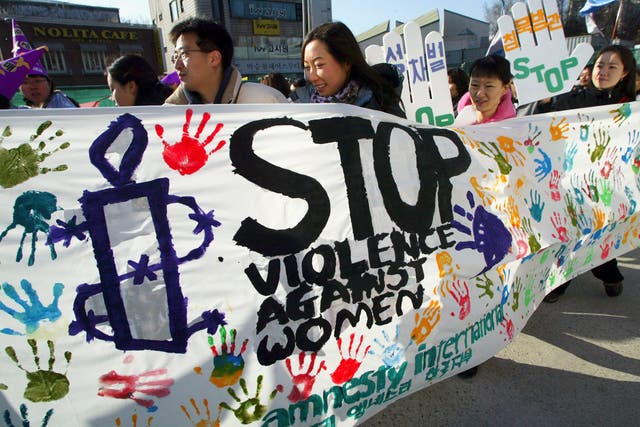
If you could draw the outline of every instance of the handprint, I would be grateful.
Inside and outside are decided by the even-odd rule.
[[[636,147],[640,142],[640,131],[636,129],[628,131],[628,142],[627,147],[625,153],[621,157],[624,163],[628,164],[633,156],[634,151]]]
[[[594,170],[591,170],[588,175],[586,173],[583,177],[584,182],[585,186],[582,187],[582,191],[591,200],[596,203],[599,201],[599,196],[598,192],[597,183]]]
[[[496,199],[495,195],[492,194],[493,188],[478,181],[478,177],[472,176],[470,179],[470,183],[478,196],[482,201],[485,206],[492,206]],[[486,179],[486,175],[482,177]]]
[[[544,210],[545,204],[542,200],[540,193],[534,189],[530,189],[530,197],[531,201],[530,202],[525,199],[525,203],[530,203],[529,210],[531,216],[536,222],[540,222],[542,218],[542,214]]]
[[[471,209],[475,208],[475,212],[467,212],[466,209],[459,205],[455,205],[453,210],[460,217],[460,221],[455,220],[451,221],[451,225],[456,229],[465,234],[471,236],[473,240],[464,242],[462,241],[458,242],[455,247],[457,250],[468,249],[473,249],[481,253],[485,261],[486,265],[482,272],[486,271],[502,260],[509,252],[511,245],[511,235],[500,219],[480,205],[476,207],[472,192],[467,192],[467,200]],[[471,221],[471,224],[467,225],[461,221]]]
[[[447,289],[449,293],[457,303],[459,307],[458,319],[463,320],[469,315],[471,309],[471,303],[468,286],[466,282],[458,280],[458,281],[451,283],[451,288],[447,282]]]
[[[387,367],[397,366],[400,365],[403,360],[405,349],[398,344],[399,328],[399,324],[396,324],[394,339],[390,339],[389,335],[383,330],[382,332],[383,336],[383,340],[379,340],[378,338],[374,338],[374,343],[379,347],[381,354],[372,349],[368,353],[379,356]]]
[[[549,127],[550,134],[553,142],[562,139],[567,139],[567,134],[570,127],[567,121],[566,117],[562,117],[562,119],[557,123],[555,123],[556,117],[553,117]]]
[[[524,218],[522,224],[522,228],[528,235],[528,241],[530,252],[533,254],[538,252],[541,248],[541,244],[539,243],[539,239],[540,235],[537,236],[535,235],[529,218]]]
[[[515,3],[511,9],[511,16],[501,16],[497,21],[506,57],[510,62],[514,71],[514,82],[518,93],[519,101],[523,104],[568,92],[593,53],[593,49],[588,43],[580,43],[569,56],[560,15],[556,1],[552,0],[535,1],[531,0],[528,7],[522,2]]]
[[[538,150],[542,157],[534,159],[534,161],[537,165],[535,169],[535,175],[538,179],[538,183],[545,179],[547,175],[551,172],[552,168],[552,163],[550,157],[543,150],[539,148]]]
[[[630,105],[629,103],[623,103],[619,108],[612,110],[608,111],[613,114],[614,114],[613,121],[618,124],[619,127],[631,114],[631,110]]]
[[[573,168],[575,155],[577,154],[578,148],[576,143],[575,142],[571,142],[567,147],[565,151],[565,153],[564,168],[565,172],[570,172]]]
[[[602,158],[602,156],[611,141],[611,137],[607,130],[602,129],[598,129],[598,131],[594,133],[595,146],[592,150],[590,144],[587,151],[590,155],[590,160],[594,163]]]
[[[61,150],[66,150],[70,145],[69,141],[61,144],[55,149],[51,151],[45,151],[46,143],[51,143],[64,134],[63,130],[57,130],[50,136],[46,138],[47,142],[43,139],[36,146],[31,145],[35,140],[42,137],[45,132],[52,126],[52,122],[48,120],[39,125],[35,134],[31,135],[28,142],[21,144],[17,147],[6,149],[0,146],[0,185],[4,188],[11,188],[41,174],[45,174],[49,172],[58,172],[67,170],[68,166],[64,164],[59,165],[52,168],[48,167],[41,167],[41,163],[50,156]],[[8,125],[4,130],[0,139],[0,144],[4,143],[4,138],[12,135],[11,129]]]
[[[352,378],[359,368],[370,347],[368,344],[362,353],[361,350],[364,336],[361,335],[356,348],[353,347],[355,336],[354,332],[350,336],[348,347],[346,353],[342,345],[342,338],[337,338],[337,345],[340,353],[341,359],[334,372],[330,374],[332,381],[336,384],[342,384]]]
[[[629,216],[631,216],[635,213],[637,205],[637,203],[633,194],[628,186],[625,186],[625,194],[629,201],[630,208],[629,209]]]
[[[153,399],[142,398],[136,396],[145,395],[152,396],[161,398],[170,395],[170,387],[174,384],[174,380],[169,378],[162,378],[167,374],[167,370],[163,368],[161,369],[151,370],[135,375],[127,375],[119,374],[113,370],[99,377],[101,385],[98,392],[98,396],[104,396],[119,399],[129,399],[146,408],[148,412],[154,412],[158,409]]]
[[[476,277],[476,287],[485,291],[480,295],[480,299],[481,298],[486,295],[492,300],[494,295],[493,288],[494,284],[492,280],[485,274]]]
[[[511,171],[513,167],[509,163],[505,157],[503,153],[494,142],[486,143],[482,141],[480,143],[481,147],[478,151],[482,154],[494,160],[496,163],[501,174],[508,175]]]
[[[223,325],[220,329],[221,350],[219,352],[215,346],[213,337],[209,336],[208,340],[210,348],[214,356],[213,361],[213,369],[210,376],[210,382],[219,387],[225,387],[235,384],[243,373],[244,365],[244,360],[242,356],[247,347],[248,339],[245,339],[238,354],[234,355],[236,343],[236,329],[230,329],[230,348],[227,344],[227,339],[226,330]]]
[[[566,217],[561,217],[559,212],[554,212],[551,218],[551,222],[556,231],[556,234],[552,234],[553,238],[557,238],[562,242],[568,242],[569,240],[566,227],[567,221]]]
[[[606,206],[610,206],[611,204],[612,193],[611,184],[609,180],[603,178],[599,180],[599,185],[598,192],[600,199],[604,204]]]
[[[138,414],[134,412],[131,416],[131,427],[137,427],[138,425]],[[151,427],[152,423],[153,423],[154,417],[152,416],[148,416],[145,425],[145,427]],[[115,417],[117,418],[113,421],[117,427],[121,427],[122,425],[122,421],[120,417]]]
[[[38,233],[46,233],[50,230],[48,222],[54,212],[58,210],[56,196],[50,193],[29,190],[17,197],[14,203],[12,223],[0,234],[0,242],[7,235],[9,231],[19,226],[24,227],[16,256],[16,262],[20,262],[23,256],[23,245],[27,234],[31,234],[31,250],[27,265],[32,266],[35,260],[36,243]],[[52,261],[57,258],[56,252],[53,243],[47,243],[50,249],[50,254]]]
[[[533,129],[533,124],[529,123],[528,127],[529,127],[528,135],[524,142],[525,148],[526,146],[528,153],[532,153],[539,144],[541,142],[536,139],[542,134],[537,125]]]
[[[595,220],[595,230],[598,230],[603,228],[605,224],[606,220],[606,213],[599,208],[597,206],[593,208],[593,217]]]
[[[222,123],[218,123],[215,128],[203,142],[199,140],[202,132],[211,117],[210,113],[205,112],[199,125],[196,134],[192,137],[189,133],[189,129],[193,113],[193,109],[189,108],[185,111],[186,117],[183,127],[183,133],[181,141],[177,142],[176,144],[170,145],[164,140],[164,128],[157,123],[155,127],[156,133],[161,140],[164,146],[163,155],[163,159],[169,167],[177,171],[182,175],[193,174],[205,165],[210,155],[221,149],[226,143],[224,140],[220,141],[213,150],[207,152],[205,148],[215,137],[224,125]]]
[[[54,354],[55,350],[54,343],[48,339],[47,344],[49,351],[48,370],[42,370],[40,367],[40,357],[38,354],[38,348],[36,340],[28,338],[27,342],[31,349],[34,359],[35,365],[37,370],[32,372],[28,371],[20,364],[13,346],[9,346],[5,348],[6,353],[17,366],[26,373],[28,383],[24,393],[24,398],[33,402],[47,402],[61,399],[67,395],[69,391],[69,381],[66,376],[66,373],[61,373],[53,371],[53,366],[56,360]],[[64,356],[67,363],[67,369],[73,355],[70,351],[65,351]]]
[[[521,220],[518,207],[516,203],[514,198],[508,195],[505,202],[503,205],[496,206],[499,210],[508,214],[509,218],[510,225],[515,228],[520,228]]]
[[[21,421],[21,425],[24,427],[28,427],[31,425],[31,421],[29,419],[27,406],[23,403],[19,407],[21,419],[17,421]],[[11,413],[8,408],[4,411],[3,418],[7,427],[14,427],[13,421],[11,418]],[[45,414],[42,421],[40,425],[42,427],[47,427],[49,423],[50,419],[54,412],[54,409],[49,409]]]
[[[432,31],[423,38],[420,26],[414,22],[409,22],[403,26],[404,43],[401,35],[393,30],[383,36],[383,45],[369,45],[365,51],[368,64],[387,63],[396,65],[400,73],[404,75],[404,81],[401,97],[408,119],[422,123],[427,123],[438,126],[448,126],[454,122],[453,108],[449,94],[447,70],[443,39],[440,33]]]
[[[580,177],[577,175],[572,175],[571,178],[571,184],[574,195],[574,199],[577,203],[577,204],[581,206],[584,205],[584,201],[585,201],[583,192],[581,190],[581,186]]]
[[[453,257],[447,251],[443,251],[436,254],[435,256],[440,278],[450,277],[455,278],[455,267],[459,268],[459,264],[454,266],[453,261]]]
[[[565,194],[565,200],[567,213],[570,219],[573,226],[576,227],[578,223],[578,212],[575,204],[573,198],[569,195],[571,194]]]
[[[580,125],[580,140],[584,142],[588,140],[590,132],[589,133],[590,128],[594,121],[594,118],[582,113],[578,113],[578,120],[581,124]]]
[[[516,165],[517,166],[523,166],[524,164],[525,157],[517,148],[517,146],[522,146],[522,143],[511,138],[507,136],[498,136],[496,139],[507,161]]]
[[[232,412],[239,421],[243,424],[248,424],[260,420],[267,412],[268,406],[262,403],[259,397],[262,387],[263,375],[259,375],[257,378],[257,382],[256,391],[254,397],[250,397],[245,379],[241,378],[239,382],[242,391],[247,398],[243,400],[240,399],[232,388],[228,388],[228,393],[239,405],[236,409],[233,408],[225,402],[220,403],[221,407]],[[273,400],[278,392],[278,387],[269,394],[269,400]]]
[[[420,344],[425,341],[427,337],[431,334],[439,322],[441,317],[441,306],[438,300],[431,300],[427,308],[424,309],[421,314],[416,312],[415,321],[416,326],[412,329],[411,337],[416,344]]]
[[[192,416],[185,405],[180,404],[180,408],[191,424],[195,427],[220,427],[221,406],[218,406],[218,414],[216,418],[212,420],[212,416],[207,398],[203,399],[204,412],[200,409],[194,398],[189,399],[194,411],[194,415]]]
[[[527,240],[528,240],[528,236],[522,229],[518,228],[511,228],[511,232],[516,242],[518,248],[518,252],[516,258],[517,259],[521,259],[525,257],[529,252],[529,248]]]
[[[308,359],[308,366],[305,361],[306,357],[306,352],[301,352],[298,356],[298,363],[295,373],[293,369],[291,361],[295,356],[286,359],[285,363],[288,371],[292,378],[293,386],[291,391],[287,398],[294,403],[308,398],[311,394],[316,378],[322,370],[326,370],[326,364],[324,360],[319,363],[317,367],[315,365],[317,353],[312,353]]]
[[[509,341],[512,341],[514,337],[515,333],[515,327],[512,320],[507,318],[505,315],[505,318],[501,324],[505,334],[506,334]]]
[[[559,184],[561,176],[558,170],[554,169],[551,175],[549,183],[550,195],[553,201],[560,201],[561,195],[559,189]]]
[[[6,282],[2,284],[2,289],[7,296],[23,308],[24,312],[19,312],[6,305],[0,301],[0,309],[25,325],[25,335],[31,335],[38,329],[40,322],[45,321],[53,322],[60,318],[61,312],[58,306],[58,302],[64,287],[62,283],[56,283],[53,287],[53,299],[52,303],[45,307],[29,281],[21,279],[21,287],[28,298],[29,302],[22,299],[13,286]],[[0,332],[9,335],[24,335],[23,333],[7,328],[3,328]]]
[[[517,311],[519,307],[519,303],[520,293],[523,287],[521,278],[520,277],[516,277],[514,281],[512,292],[513,296],[512,301],[512,309],[515,313]]]

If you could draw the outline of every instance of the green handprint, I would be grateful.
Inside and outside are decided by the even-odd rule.
[[[610,181],[605,178],[600,179],[598,192],[600,199],[606,207],[611,205],[612,192]]]
[[[492,280],[484,273],[483,275],[476,278],[476,287],[485,290],[480,296],[481,299],[485,295],[492,299],[494,295],[493,288],[494,284]]]
[[[514,282],[513,289],[512,288],[513,294],[513,298],[512,309],[515,313],[518,310],[519,306],[519,301],[520,293],[522,289],[522,282],[520,278],[521,277],[517,277]]]
[[[10,188],[40,174],[45,174],[52,171],[63,171],[68,169],[67,165],[60,165],[53,168],[40,167],[40,164],[48,157],[60,150],[66,149],[71,145],[67,142],[62,143],[59,147],[52,151],[48,152],[44,151],[47,143],[43,138],[35,148],[30,144],[40,137],[52,124],[51,120],[47,120],[39,125],[35,134],[31,135],[29,143],[22,143],[18,147],[7,149],[0,147],[0,185],[5,188]],[[0,144],[4,143],[4,138],[12,135],[11,129],[8,125],[2,133],[2,137],[0,137]],[[65,133],[61,130],[57,130],[53,135],[47,138],[47,142],[51,142]]]
[[[575,227],[577,226],[578,222],[578,217],[576,209],[575,202],[571,196],[567,193],[565,193],[565,200],[567,213],[571,221],[571,224]]]
[[[544,264],[546,261],[551,251],[549,249],[542,254],[540,261],[540,264]]]
[[[22,426],[26,427],[30,426],[30,422],[28,418],[28,412],[27,408],[25,404],[20,404],[20,410],[21,422]],[[3,417],[7,427],[14,427],[13,420],[12,422],[10,410],[6,409]],[[45,414],[41,423],[41,427],[46,427],[48,424],[53,413],[53,409],[49,409]]]
[[[535,276],[533,276],[528,278],[527,283],[525,289],[525,295],[524,300],[525,308],[529,306],[533,298],[533,287],[535,280]]]
[[[592,152],[589,147],[588,151],[590,154],[590,158],[593,163],[601,159],[605,150],[609,144],[611,140],[611,136],[606,130],[602,129],[598,129],[598,131],[593,133],[596,144]]]
[[[503,154],[497,146],[495,142],[489,142],[491,147],[487,146],[487,143],[480,141],[479,144],[483,147],[478,150],[482,154],[493,159],[497,164],[500,171],[502,175],[508,175],[512,169],[512,167],[507,161]]]
[[[28,371],[20,364],[13,346],[9,346],[5,348],[7,354],[19,368],[25,372],[27,377],[28,383],[24,393],[24,398],[33,402],[47,402],[61,399],[69,393],[69,382],[66,376],[66,370],[64,374],[53,371],[53,366],[55,362],[54,350],[55,350],[53,341],[48,340],[47,345],[49,349],[48,370],[44,370],[40,369],[40,358],[38,354],[38,348],[36,340],[28,338],[27,342],[31,348],[37,370],[32,372]],[[65,351],[64,356],[68,367],[72,354],[70,351]]]
[[[585,265],[590,264],[593,258],[594,253],[594,249],[593,246],[590,246],[586,257],[583,265]]]
[[[534,234],[533,229],[531,225],[531,219],[527,217],[522,219],[522,228],[528,235],[528,242],[531,254],[537,253],[541,249],[541,245],[539,242],[538,237]]]
[[[235,391],[231,388],[228,389],[228,394],[239,404],[238,408],[233,409],[225,402],[220,403],[220,406],[225,409],[232,411],[237,419],[244,424],[248,424],[261,419],[267,411],[268,407],[260,402],[259,396],[262,387],[263,375],[259,375],[257,378],[257,383],[256,392],[254,397],[248,397],[249,395],[246,382],[244,378],[240,378],[240,386],[247,399],[243,401],[238,397]],[[279,391],[276,387],[269,396],[269,400],[273,400],[278,392]]]
[[[572,257],[566,262],[565,267],[565,271],[564,275],[565,279],[569,277],[570,277],[573,272],[575,267],[576,259]]]

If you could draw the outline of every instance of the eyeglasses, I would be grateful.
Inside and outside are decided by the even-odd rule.
[[[171,57],[171,61],[174,63],[179,59],[184,62],[189,59],[189,54],[192,52],[200,52],[209,53],[205,51],[200,49],[188,49],[186,50],[175,51],[173,55]]]

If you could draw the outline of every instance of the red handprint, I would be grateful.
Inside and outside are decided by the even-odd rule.
[[[146,408],[148,412],[155,412],[157,409],[152,399],[135,398],[134,393],[158,397],[164,397],[170,394],[170,387],[174,384],[174,380],[169,378],[157,379],[152,379],[167,374],[167,369],[157,369],[148,371],[138,375],[123,375],[119,374],[115,371],[111,371],[106,374],[102,375],[99,379],[102,386],[97,393],[100,396],[112,397],[118,399],[130,399],[142,406]]]
[[[569,240],[566,227],[565,226],[567,223],[567,217],[561,217],[558,212],[554,212],[551,218],[551,222],[557,233],[558,234],[552,234],[553,238],[558,238],[562,242],[568,242]]]
[[[559,171],[554,169],[551,174],[550,180],[549,183],[550,194],[551,198],[555,201],[560,201],[561,197],[559,189],[559,184],[561,175],[560,175]]]
[[[599,245],[602,251],[601,255],[601,259],[605,260],[609,255],[610,250],[613,246],[613,242],[612,242],[607,239],[604,243]]]
[[[515,333],[515,327],[512,320],[508,318],[505,315],[505,318],[501,324],[501,325],[507,336],[509,341],[512,341],[514,337]]]
[[[204,149],[214,138],[224,125],[222,123],[218,123],[213,131],[202,143],[199,140],[200,136],[211,116],[209,112],[204,113],[201,121],[196,133],[192,138],[189,134],[189,131],[193,110],[189,108],[186,111],[186,118],[183,128],[183,133],[181,141],[174,144],[170,145],[163,139],[164,129],[161,125],[157,124],[155,128],[157,135],[161,139],[164,146],[163,157],[167,165],[171,168],[178,171],[182,175],[192,174],[201,168],[208,161],[208,156],[221,149],[226,143],[224,140],[220,141],[212,151],[208,152]]]
[[[451,295],[458,304],[460,308],[459,315],[459,319],[461,320],[465,319],[470,312],[471,306],[468,284],[464,281],[459,280],[452,283],[452,287],[451,289],[447,283],[447,289]]]
[[[335,384],[342,384],[353,377],[361,365],[364,358],[370,349],[368,344],[361,354],[360,351],[363,341],[363,335],[360,336],[359,342],[355,350],[353,348],[355,333],[351,333],[347,352],[346,356],[342,344],[342,339],[338,337],[337,342],[338,347],[341,356],[341,360],[338,366],[332,374],[330,375],[332,380]]]
[[[306,353],[303,352],[298,355],[298,361],[297,374],[294,374],[291,364],[292,357],[285,360],[286,366],[292,378],[293,386],[291,391],[287,398],[293,403],[307,399],[310,395],[317,376],[322,370],[326,370],[326,364],[324,360],[322,361],[314,372],[314,368],[317,355],[316,353],[312,353],[309,358],[309,364],[305,372],[304,370]]]

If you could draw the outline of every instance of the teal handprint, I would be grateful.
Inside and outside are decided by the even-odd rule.
[[[25,325],[25,334],[30,335],[37,331],[41,321],[53,322],[61,317],[61,312],[58,306],[59,299],[65,286],[61,283],[55,283],[53,287],[53,301],[47,306],[43,305],[39,297],[28,280],[22,278],[21,283],[21,287],[25,295],[28,297],[29,301],[23,300],[13,286],[6,282],[2,284],[2,291],[17,304],[23,308],[24,312],[19,312],[6,305],[0,300],[0,309]],[[24,334],[9,328],[2,328],[0,332],[9,335],[24,335]]]
[[[27,408],[25,404],[21,404],[20,407],[21,425],[24,427],[29,427],[31,423],[28,418],[28,412]],[[11,413],[7,408],[4,412],[3,417],[7,427],[14,427],[13,421],[11,418]],[[42,427],[46,427],[48,424],[53,413],[53,409],[49,409],[45,414],[42,421],[40,425]]]
[[[578,148],[576,143],[572,142],[567,148],[565,152],[565,156],[564,165],[565,172],[570,172],[573,168],[575,155],[577,154]]]
[[[626,186],[625,187],[625,194],[627,197],[629,201],[629,206],[630,204],[628,215],[630,216],[634,214],[636,210],[637,204],[637,203],[630,187]]]
[[[383,340],[379,340],[378,338],[374,338],[374,343],[379,347],[379,351],[371,350],[368,352],[381,358],[384,364],[388,367],[400,365],[404,359],[405,348],[398,344],[399,328],[399,324],[396,324],[395,336],[392,340],[384,330],[382,332],[383,336]],[[411,344],[414,341],[410,341]]]
[[[544,212],[545,202],[543,202],[540,194],[537,190],[531,189],[530,194],[531,201],[529,202],[525,197],[525,201],[528,205],[530,202],[529,211],[533,219],[539,222],[541,221],[543,210]]]
[[[613,119],[615,123],[617,123],[619,127],[631,114],[631,110],[630,105],[629,103],[625,103],[617,109],[612,110],[608,111],[614,115]]]
[[[54,343],[48,339],[47,344],[49,350],[48,369],[47,371],[40,369],[40,358],[38,354],[38,348],[36,340],[28,338],[27,342],[31,348],[37,370],[32,372],[28,371],[20,364],[13,346],[9,346],[5,348],[6,353],[17,366],[25,372],[28,381],[27,386],[24,392],[24,398],[33,402],[47,402],[61,399],[67,395],[69,391],[69,381],[66,376],[66,370],[64,374],[53,371],[53,366],[55,362],[55,350]],[[64,355],[68,367],[71,359],[72,353],[67,350]]]
[[[220,403],[221,407],[234,413],[235,417],[243,424],[248,424],[260,420],[266,413],[268,408],[266,404],[261,403],[259,396],[262,388],[263,375],[259,375],[257,378],[257,385],[255,395],[250,398],[245,379],[241,378],[239,382],[243,393],[247,397],[244,401],[240,399],[232,388],[228,388],[228,394],[240,405],[234,409],[225,402]],[[269,400],[273,400],[280,389],[276,388],[269,394]]]

